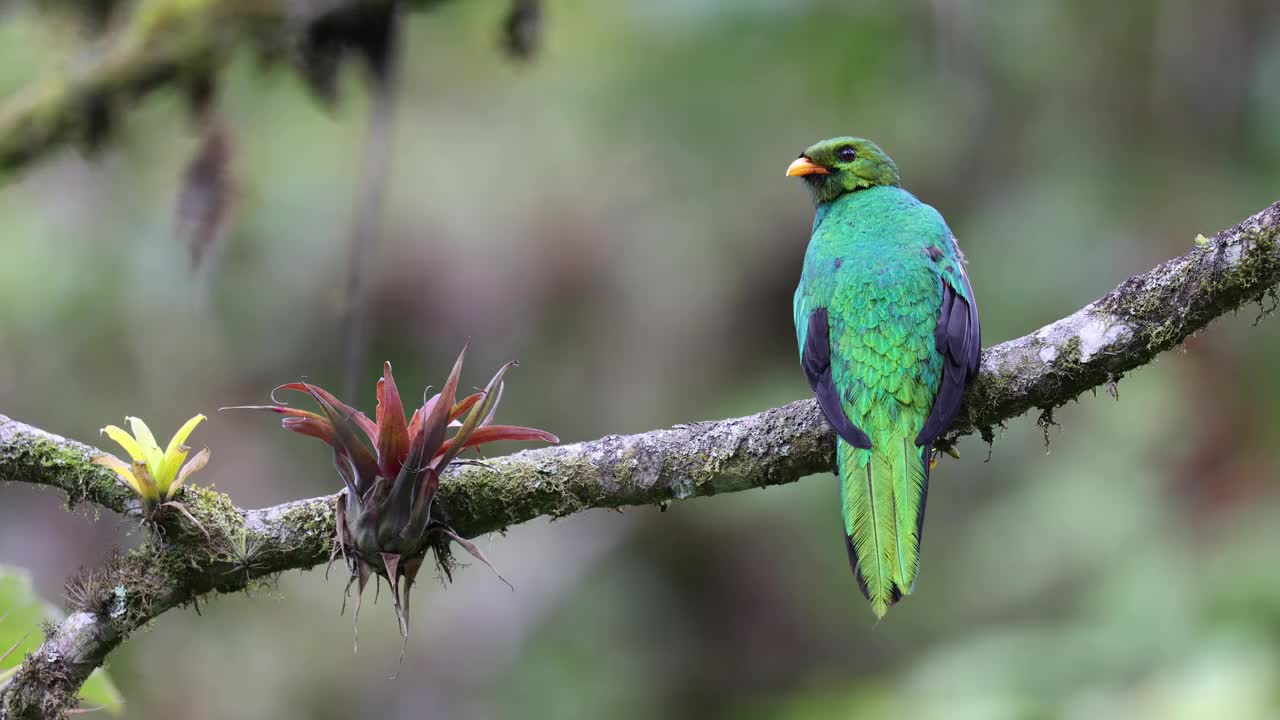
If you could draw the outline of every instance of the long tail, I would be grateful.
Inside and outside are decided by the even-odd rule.
[[[873,436],[873,450],[857,449],[839,439],[837,454],[842,510],[849,561],[863,594],[868,598],[877,617],[883,617],[888,607],[912,591],[919,569],[919,559],[929,477],[929,449],[915,446],[912,437],[891,435]]]

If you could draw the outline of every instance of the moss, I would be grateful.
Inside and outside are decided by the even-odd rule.
[[[1275,246],[1280,236],[1280,226],[1242,230],[1233,242],[1211,242],[1163,266],[1164,277],[1147,275],[1132,278],[1100,301],[1100,308],[1132,323],[1143,339],[1149,352],[1158,352],[1174,346],[1216,317],[1249,301],[1261,299],[1275,285],[1280,273],[1280,253]],[[1229,268],[1221,268],[1222,256],[1229,245],[1239,247],[1240,255]]]
[[[967,392],[963,410],[965,414],[952,426],[958,429],[971,428],[981,430],[984,425],[990,430],[990,418],[1006,417],[1010,414],[1004,410],[1014,399],[1021,400],[1025,395],[1024,386],[1028,375],[1038,371],[1040,366],[1028,356],[1024,356],[1017,364],[1004,364],[994,371],[983,371]],[[989,432],[982,435],[990,444],[995,436]]]
[[[117,510],[124,510],[131,495],[119,485],[113,473],[90,462],[80,447],[63,445],[39,436],[21,435],[0,447],[0,465],[6,479],[61,488],[67,495],[68,509],[73,509],[82,501],[89,500]]]
[[[673,488],[673,493],[677,499],[683,499],[692,495],[713,495],[715,491],[712,484],[726,475],[732,464],[732,457],[730,453],[724,452],[712,452],[701,459],[702,461],[688,472],[688,481],[681,484],[681,488]],[[684,488],[688,488],[689,492],[684,492]]]
[[[1044,446],[1047,453],[1050,449],[1050,427],[1060,427],[1054,417],[1055,406],[1050,406],[1041,409],[1041,412],[1036,421],[1036,425],[1042,429]]]
[[[127,554],[114,549],[104,568],[81,574],[80,585],[84,593],[71,599],[76,609],[92,613],[111,622],[122,635],[126,635],[133,629],[148,621],[152,616],[152,608],[166,590],[173,563],[172,559],[151,545],[144,546]]]
[[[210,548],[216,545],[218,540],[235,532],[237,528],[243,527],[243,517],[227,495],[218,492],[211,487],[189,485],[182,487],[172,501],[142,505],[142,523],[151,530],[158,541],[168,546],[191,551],[198,551],[200,557],[192,560],[195,565],[202,564],[217,554]]]
[[[1058,347],[1058,353],[1053,362],[1056,367],[1064,371],[1069,371],[1072,369],[1080,367],[1082,358],[1082,342],[1080,336],[1074,336]]]
[[[1145,339],[1148,350],[1154,352],[1171,346],[1178,340],[1177,335],[1181,320],[1180,313],[1170,311],[1185,307],[1187,303],[1186,295],[1190,291],[1191,281],[1201,263],[1192,258],[1180,258],[1164,280],[1157,283],[1143,284],[1139,278],[1131,278],[1101,301],[1100,306],[1105,312],[1130,322]]]
[[[1,697],[5,702],[3,716],[17,720],[66,717],[68,711],[78,704],[75,687],[72,682],[72,674],[61,659],[41,656],[38,660],[27,659],[10,682],[14,688],[24,688],[26,693],[12,692],[6,693]]]
[[[637,453],[634,447],[628,447],[620,454],[615,467],[615,478],[620,494],[629,495],[639,489],[635,480],[634,469],[637,464]]]
[[[566,454],[544,465],[514,461],[495,463],[496,473],[479,468],[453,474],[442,484],[438,498],[443,519],[465,536],[497,530],[543,515],[560,517],[583,510],[602,500],[603,490],[596,481],[598,471],[588,458],[574,454]]]
[[[994,426],[989,425],[983,425],[975,428],[983,442],[987,444],[990,452],[992,450],[995,438]]]
[[[168,33],[177,28],[202,22],[200,15],[217,6],[217,3],[207,0],[148,0],[140,5],[131,22],[131,29],[139,39],[143,40]]]
[[[335,517],[330,503],[301,503],[291,507],[282,514],[281,521],[296,533],[314,537],[332,537],[335,532]]]
[[[212,486],[190,485],[181,489],[177,498],[190,513],[212,534],[215,528],[226,530],[242,524],[242,516],[227,494],[216,491]]]

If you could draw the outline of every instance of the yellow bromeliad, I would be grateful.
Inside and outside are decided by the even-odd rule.
[[[190,476],[204,467],[211,455],[207,447],[187,461],[190,448],[183,444],[198,424],[206,419],[203,414],[197,414],[185,423],[174,435],[163,452],[148,427],[140,418],[127,417],[126,421],[132,430],[132,435],[116,425],[105,426],[102,432],[123,447],[132,461],[128,463],[112,455],[104,453],[93,458],[93,462],[113,470],[125,484],[133,490],[149,510],[173,501],[174,495]]]

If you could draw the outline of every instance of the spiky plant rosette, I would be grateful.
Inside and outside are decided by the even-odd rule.
[[[346,487],[338,498],[336,543],[351,572],[350,583],[357,584],[356,613],[370,576],[384,577],[390,585],[402,635],[407,636],[410,592],[428,551],[434,548],[442,561],[451,541],[487,565],[488,561],[474,544],[464,539],[433,514],[433,503],[443,473],[449,465],[478,462],[458,458],[463,451],[497,441],[542,441],[558,444],[558,437],[539,429],[493,424],[493,415],[502,393],[504,374],[517,363],[502,365],[484,389],[457,400],[459,378],[466,351],[464,347],[441,391],[430,398],[408,420],[389,363],[384,363],[383,376],[377,383],[377,409],[373,420],[321,388],[303,381],[281,385],[272,392],[273,405],[242,407],[284,414],[283,428],[320,439],[334,449],[334,464]],[[290,407],[274,397],[281,389],[307,393],[320,407],[320,413]]]
[[[115,471],[120,482],[132,490],[140,502],[142,515],[146,523],[156,523],[167,509],[180,513],[207,537],[208,533],[182,503],[174,499],[177,492],[194,473],[204,468],[211,456],[207,447],[188,460],[189,447],[184,444],[196,427],[207,418],[202,414],[197,414],[186,422],[173,436],[165,450],[161,450],[152,432],[142,419],[135,417],[125,418],[133,433],[114,425],[105,426],[100,432],[117,442],[129,455],[131,463],[107,453],[96,454],[91,461]]]

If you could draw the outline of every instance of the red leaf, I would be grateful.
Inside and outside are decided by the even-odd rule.
[[[410,442],[403,406],[392,372],[391,364],[387,361],[384,365],[384,378],[379,381],[378,388],[379,403],[377,409],[377,448],[379,467],[384,478],[395,478],[409,450]]]
[[[430,414],[438,402],[440,397],[440,393],[436,393],[428,399],[420,409],[425,415],[430,415]]]
[[[321,408],[333,430],[334,440],[334,447],[350,458],[357,471],[360,480],[369,481],[378,471],[376,459],[356,433],[355,428],[360,425],[360,418],[368,423],[368,418],[346,405],[336,406],[330,401],[331,395],[317,387],[303,382],[298,384],[304,392],[309,393]],[[286,386],[281,388],[292,389]]]
[[[424,414],[424,408],[418,408],[409,423],[407,433],[411,444],[421,431]]]
[[[478,428],[469,435],[464,443],[463,448],[470,448],[496,441],[543,441],[553,444],[558,444],[559,440],[555,435],[538,429],[517,426],[495,425],[486,425]],[[454,438],[450,438],[442,446],[438,454],[443,454],[453,447]]]
[[[432,464],[438,474],[462,452],[465,446],[459,446],[458,443],[464,443],[492,414],[496,407],[496,402],[501,394],[502,379],[506,372],[517,364],[513,361],[502,366],[485,387],[483,401],[473,408],[452,439],[453,443],[451,448],[437,453]]]
[[[220,410],[239,409],[262,410],[300,418],[309,418],[317,420],[324,421],[324,418],[320,414],[295,408],[285,405],[264,405],[260,406],[231,406],[219,408]]]
[[[450,413],[454,405],[460,374],[467,347],[464,345],[440,394],[438,401],[428,414],[424,409],[425,418],[422,431],[415,439],[410,461],[419,466],[424,466],[427,460],[436,456],[440,446],[444,441]],[[413,497],[413,506],[428,505],[435,488],[429,477],[436,473],[429,473]]]
[[[331,423],[321,418],[297,417],[286,417],[282,422],[282,427],[297,433],[317,438],[336,448],[337,442],[334,429]]]
[[[450,422],[457,420],[485,396],[485,392],[478,392],[464,398],[452,407],[449,418]],[[429,415],[439,401],[440,395],[439,392],[430,398],[423,406],[422,411]]]
[[[342,417],[349,419],[362,429],[371,443],[376,441],[376,425],[365,414],[346,404],[324,389],[304,382],[298,382],[281,385],[272,391],[273,400],[275,392],[282,390],[290,390],[312,394],[318,400],[322,398],[334,407]]]
[[[444,438],[449,419],[450,412],[454,404],[460,374],[466,351],[465,346],[457,359],[435,404],[429,411],[424,407],[424,419],[422,429],[414,444],[415,456],[419,458],[419,463],[435,455]]]
[[[385,387],[385,378],[379,378],[376,387],[376,392],[377,404],[375,408],[375,426],[381,427],[382,423],[382,418],[384,409]]]
[[[453,407],[449,418],[451,422],[459,418],[468,411],[485,396],[485,392],[478,392],[470,395],[460,401]]]

